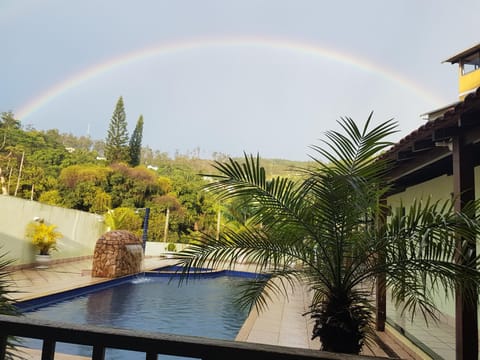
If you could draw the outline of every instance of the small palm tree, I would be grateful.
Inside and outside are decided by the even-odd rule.
[[[142,221],[140,215],[137,214],[134,209],[125,207],[120,207],[122,208],[111,209],[106,212],[104,216],[104,220],[108,231],[113,230],[126,230],[134,232],[140,228],[141,228],[141,223]]]
[[[474,268],[479,259],[472,258],[460,264],[455,262],[455,236],[460,235],[466,239],[474,239],[478,229],[478,219],[474,216],[475,203],[470,213],[456,214],[450,202],[417,201],[410,209],[392,214],[387,222],[377,220],[386,210],[380,201],[389,189],[383,180],[389,165],[375,156],[391,144],[384,139],[396,131],[396,123],[390,120],[370,129],[371,114],[364,127],[360,129],[349,117],[340,120],[344,132],[328,131],[323,146],[312,147],[324,161],[314,158],[316,165],[313,169],[304,169],[304,178],[298,182],[279,177],[268,180],[258,157],[246,156],[243,164],[231,159],[226,163],[217,162],[214,166],[221,174],[212,176],[218,180],[208,185],[207,190],[218,195],[221,200],[236,199],[247,205],[251,216],[240,230],[225,228],[218,240],[207,234],[202,234],[179,256],[186,274],[201,267],[233,266],[240,259],[257,264],[257,271],[268,275],[249,284],[240,301],[245,305],[254,305],[261,309],[268,305],[268,300],[272,293],[286,295],[288,287],[298,281],[307,284],[314,294],[309,314],[315,319],[312,337],[321,339],[321,349],[334,352],[359,353],[371,333],[373,306],[372,295],[375,281],[378,276],[385,276],[394,298],[407,311],[414,315],[419,312],[427,316],[437,314],[433,296],[440,288],[451,293],[463,279],[468,279],[472,289],[480,284],[480,273]]]

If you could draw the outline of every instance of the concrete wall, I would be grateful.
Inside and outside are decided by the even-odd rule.
[[[145,248],[145,256],[151,256],[153,257],[158,256],[164,256],[167,251],[167,249],[168,243],[162,242],[147,242]],[[177,252],[182,250],[188,245],[186,244],[180,243],[176,243],[175,246],[176,246],[176,250]]]
[[[38,202],[16,198],[11,196],[0,195],[0,253],[8,252],[8,258],[16,261],[11,265],[26,265],[35,263],[36,250],[24,236],[27,224],[37,217],[44,219],[47,223],[57,225],[58,229],[64,236],[58,242],[58,251],[52,251],[52,259],[56,260],[89,256],[93,256],[96,242],[106,230],[101,216],[81,211],[68,209],[42,204]],[[167,250],[168,243],[158,242],[147,242],[144,256],[163,256]],[[176,251],[181,251],[187,244],[176,244]]]
[[[24,236],[27,224],[37,217],[44,219],[46,223],[58,225],[57,229],[64,235],[58,242],[58,251],[51,252],[53,260],[92,255],[97,240],[104,232],[103,218],[95,214],[42,204],[34,201],[25,200],[9,196],[0,195],[0,242],[1,252],[8,252],[8,258],[15,260],[14,266],[34,263],[36,250]]]

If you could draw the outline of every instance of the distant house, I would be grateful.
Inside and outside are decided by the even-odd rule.
[[[406,207],[416,198],[448,199],[452,197],[456,199],[456,209],[460,211],[466,202],[480,197],[480,43],[444,61],[459,65],[459,100],[453,103],[425,114],[426,123],[402,139],[382,156],[392,161],[394,167],[388,176],[394,186],[386,201],[393,208],[398,207],[401,201]],[[461,291],[458,291],[455,299],[438,298],[438,303],[442,310],[442,322],[454,329],[454,335],[448,335],[455,339],[453,349],[438,355],[448,359],[469,360],[478,359],[478,330],[477,307],[466,302]],[[426,349],[436,353],[434,342],[438,340],[431,329],[418,329],[414,330],[408,319],[403,322],[395,317],[394,309],[387,307],[386,312],[388,321]],[[477,248],[473,247],[469,250],[475,253]],[[422,332],[426,335],[422,341]]]

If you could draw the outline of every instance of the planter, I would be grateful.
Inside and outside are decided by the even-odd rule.
[[[51,255],[36,255],[36,266],[34,266],[38,269],[44,269],[48,268],[51,261]]]
[[[175,252],[171,251],[165,251],[164,254],[166,258],[174,258],[175,256]]]

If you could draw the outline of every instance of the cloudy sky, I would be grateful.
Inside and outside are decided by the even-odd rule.
[[[360,1],[286,0],[129,0],[0,0],[0,112],[12,110],[23,125],[41,129],[56,128],[64,132],[104,139],[117,98],[123,95],[130,133],[141,113],[145,121],[143,144],[171,154],[199,149],[202,157],[209,158],[214,151],[235,156],[259,152],[262,157],[306,160],[311,151],[308,145],[317,144],[324,131],[336,128],[337,119],[348,115],[361,123],[372,110],[377,121],[396,118],[400,131],[393,140],[397,140],[422,124],[421,114],[457,100],[457,67],[441,62],[462,50],[478,43],[478,19],[480,0],[364,0]]]

